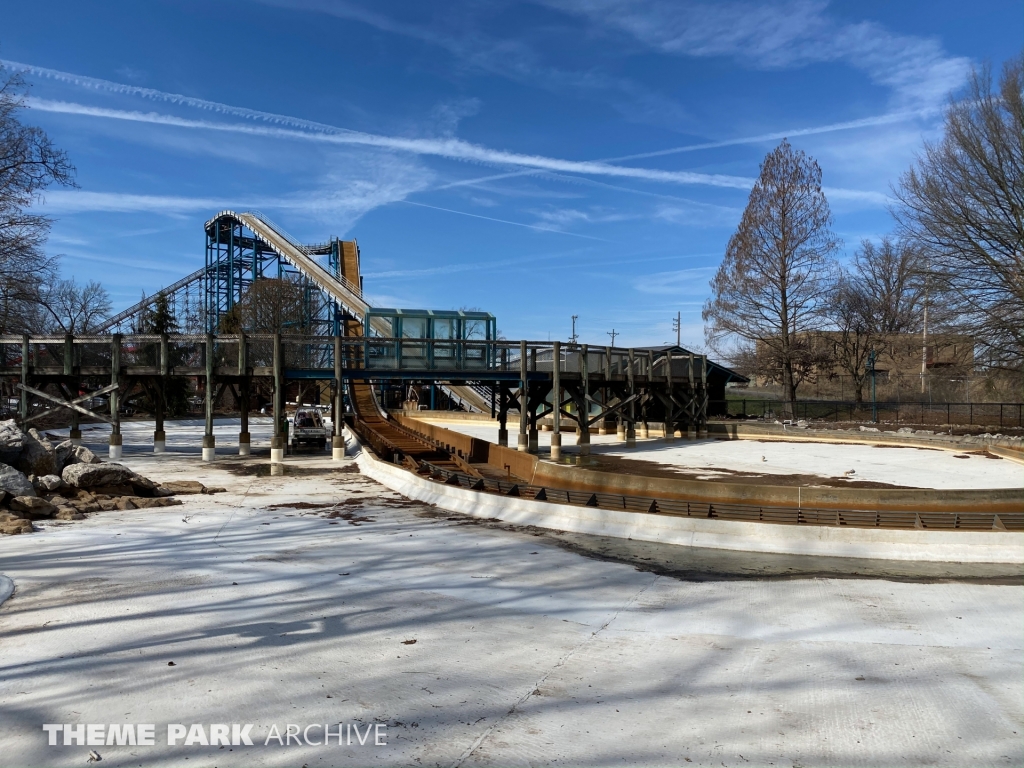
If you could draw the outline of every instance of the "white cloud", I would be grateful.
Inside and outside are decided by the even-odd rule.
[[[826,15],[827,3],[819,0],[791,0],[781,3],[739,2],[692,2],[681,0],[545,0],[548,5],[589,20],[593,25],[614,33],[625,32],[648,47],[668,54],[698,57],[730,56],[760,68],[789,68],[817,62],[840,61],[865,72],[873,82],[892,90],[896,103],[909,108],[931,107],[942,101],[946,94],[964,83],[970,63],[966,58],[948,56],[936,40],[893,33],[876,22],[843,23]]]
[[[687,112],[678,102],[657,92],[630,78],[610,75],[593,68],[581,71],[564,69],[545,63],[527,39],[493,38],[482,31],[481,17],[503,8],[501,4],[465,4],[456,8],[438,4],[422,4],[417,10],[418,23],[407,23],[356,3],[343,0],[260,0],[265,4],[297,11],[320,13],[362,23],[384,32],[401,36],[443,49],[458,60],[463,68],[480,71],[575,98],[599,98],[606,101],[626,119],[675,128],[689,119]]]
[[[334,129],[334,133],[238,123],[188,119],[162,113],[118,110],[70,102],[31,98],[27,100],[29,107],[42,111],[194,129],[342,145],[358,145],[471,162],[524,167],[581,174],[629,178],[673,184],[702,185],[748,190],[752,184],[752,179],[722,174],[709,174],[684,171],[672,171],[624,166],[594,161],[576,161],[493,149],[454,138],[408,138]]]
[[[378,207],[396,202],[429,186],[433,176],[427,169],[386,156],[380,157],[345,157],[344,172],[332,171],[318,179],[316,188],[280,197],[241,196],[237,197],[173,196],[78,190],[55,190],[46,195],[41,205],[47,213],[68,215],[89,212],[124,213],[146,213],[175,217],[200,213],[211,215],[223,209],[287,212],[290,218],[304,218],[338,227],[344,232],[366,213]]]
[[[703,295],[707,293],[708,282],[716,267],[701,267],[656,273],[636,277],[632,282],[633,289],[643,293],[665,295]]]

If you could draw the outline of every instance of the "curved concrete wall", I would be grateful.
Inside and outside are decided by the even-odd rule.
[[[802,508],[960,512],[1024,512],[1024,489],[962,490],[847,488],[779,486],[641,476],[604,472],[539,460],[537,456],[496,445],[408,416],[394,415],[400,423],[446,445],[453,446],[472,461],[484,462],[499,470],[509,469],[512,474],[532,484],[625,495],[649,496],[658,498]],[[800,435],[790,438],[803,441],[812,440],[809,436]],[[732,439],[743,439],[743,434],[734,431]],[[856,442],[881,442],[878,440],[860,440]],[[757,432],[756,437],[764,437],[767,433]]]
[[[781,554],[810,555],[935,562],[1024,563],[1024,533],[1014,532],[913,531],[815,526],[795,526],[686,518],[626,512],[506,497],[435,483],[373,456],[346,430],[346,441],[363,474],[405,496],[448,510],[481,518],[495,518],[512,523],[589,534],[697,547]]]

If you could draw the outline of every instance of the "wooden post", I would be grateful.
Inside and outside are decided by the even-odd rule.
[[[122,436],[120,430],[120,394],[119,389],[114,389],[110,394],[109,402],[112,422],[111,433],[109,441],[109,459],[118,460],[122,457]],[[121,334],[113,334],[111,342],[111,384],[119,387],[119,376],[121,364],[121,354],[122,338]]]
[[[240,331],[238,343],[238,354],[239,398],[240,421],[239,434],[239,456],[251,455],[251,434],[249,428],[250,392],[250,378],[248,374],[248,341],[245,333]]]
[[[608,393],[609,393],[608,383],[610,378],[611,366],[611,348],[607,346],[604,347],[603,365],[604,386],[602,392],[602,408],[607,408],[609,399]],[[607,435],[609,431],[606,425],[606,417],[602,417],[598,425],[598,435]]]
[[[158,377],[154,386],[155,408],[154,453],[163,453],[166,449],[166,442],[165,423],[167,383],[169,374],[169,341],[167,333],[161,333],[157,362],[158,372]]]
[[[78,395],[80,379],[75,373],[75,362],[74,339],[73,334],[66,334],[64,350],[64,376],[73,379],[68,382],[68,389],[72,394],[72,398]],[[81,445],[80,415],[78,411],[71,409],[70,416],[70,426],[69,437],[75,445]]]
[[[21,372],[21,383],[23,387],[29,386],[28,378],[29,374],[30,346],[28,334],[23,334],[22,341]],[[27,390],[22,388],[20,398],[20,416],[22,423],[22,429],[27,431],[27,423],[29,412],[29,394]]]
[[[529,408],[528,439],[528,448],[530,453],[537,453],[539,449],[538,431],[536,407]],[[530,370],[537,372],[537,348],[530,349]],[[527,387],[527,393],[529,393],[529,387]]]
[[[588,346],[584,343],[580,348],[580,370],[582,395],[578,402],[578,409],[579,427],[577,443],[580,457],[590,455],[589,410],[589,386],[588,363]]]
[[[635,400],[630,400],[629,407],[629,416],[626,431],[626,441],[627,447],[635,447],[636,442],[635,423]],[[630,399],[635,396],[635,377],[634,373],[635,357],[634,348],[628,349],[628,390]]]
[[[282,421],[285,417],[284,410],[284,385],[282,343],[280,334],[276,332],[273,336],[273,435],[271,443],[271,463],[283,463],[284,459],[285,438],[282,434]]]
[[[691,399],[690,404],[691,415],[687,427],[687,438],[693,440],[697,439],[697,430],[698,426],[696,413],[698,400],[698,390],[694,364],[695,359],[694,355],[691,351],[688,356],[688,386]]]
[[[673,409],[673,389],[672,366],[672,350],[671,347],[665,352],[666,372],[666,385],[668,398],[665,405],[666,414],[664,428],[664,439],[668,441],[674,440],[675,434],[675,423]]]
[[[213,461],[216,453],[215,438],[213,433],[214,389],[215,340],[213,335],[209,333],[206,335],[205,350],[205,431],[202,443],[202,457],[204,461]]]
[[[560,365],[560,342],[556,340],[553,344],[552,353],[553,357],[552,374],[552,381],[553,429],[551,437],[551,460],[559,460],[561,456],[561,438],[560,434],[561,422],[560,406],[561,402]]]
[[[520,344],[520,425],[518,441],[518,450],[522,452],[528,452],[529,447],[528,432],[528,403],[529,399],[528,384],[528,368],[527,343],[524,339]]]
[[[334,374],[335,394],[333,402],[333,412],[332,459],[338,461],[344,460],[345,455],[345,447],[344,438],[342,434],[344,414],[343,362],[343,340],[341,336],[335,336],[334,343]]]
[[[698,439],[706,439],[708,435],[707,420],[707,355],[699,356],[701,389],[697,410],[698,430]]]

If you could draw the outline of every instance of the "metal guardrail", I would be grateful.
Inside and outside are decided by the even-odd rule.
[[[464,473],[450,471],[423,461],[429,479],[473,490],[542,501],[637,513],[708,519],[781,524],[863,528],[984,531],[1024,531],[1024,512],[1008,512],[1004,513],[866,510],[776,507],[656,498],[571,490],[484,478],[476,478]]]

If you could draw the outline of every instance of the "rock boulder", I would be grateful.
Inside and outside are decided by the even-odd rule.
[[[170,481],[162,483],[160,487],[165,493],[176,494],[199,494],[205,492],[205,486],[198,481],[184,480],[178,481]]]
[[[0,461],[9,465],[14,465],[19,459],[24,443],[24,436],[13,419],[0,421]]]
[[[77,463],[65,467],[62,474],[63,481],[69,485],[79,488],[91,488],[97,486],[114,486],[130,484],[136,476],[132,470],[118,463],[103,463],[95,464]]]
[[[52,516],[56,511],[56,507],[40,497],[34,496],[19,496],[12,499],[9,504],[12,511],[18,513],[22,513],[33,518],[43,518]]]
[[[33,427],[24,438],[24,443],[16,467],[27,474],[33,474],[39,476],[53,474],[55,470],[54,461],[54,450],[51,442],[41,435]]]
[[[35,484],[38,489],[45,491],[56,491],[62,484],[62,480],[60,476],[54,474],[50,474],[37,478]]]
[[[0,489],[12,496],[33,496],[37,494],[32,484],[24,474],[13,467],[5,464],[0,464]]]
[[[70,440],[65,440],[54,446],[54,455],[55,473],[60,474],[65,466],[72,462],[75,454],[76,445]]]
[[[5,534],[12,535],[26,533],[31,533],[34,529],[31,522],[26,519],[12,518],[10,519],[0,520],[0,534]]]

